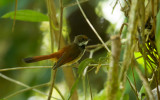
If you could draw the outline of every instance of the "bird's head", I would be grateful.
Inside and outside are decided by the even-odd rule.
[[[90,39],[85,35],[79,35],[75,37],[74,42],[75,43],[79,45],[79,46],[83,46],[84,45],[85,47]]]

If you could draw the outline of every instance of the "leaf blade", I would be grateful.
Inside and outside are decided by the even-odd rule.
[[[156,32],[155,37],[157,50],[158,51],[158,55],[160,55],[160,26],[159,28],[160,24],[160,10],[157,15],[157,19],[156,28]]]
[[[16,20],[25,21],[35,22],[48,21],[48,16],[36,11],[30,10],[17,10],[16,15]],[[3,18],[7,18],[14,19],[14,11],[7,13],[6,14],[1,17]]]

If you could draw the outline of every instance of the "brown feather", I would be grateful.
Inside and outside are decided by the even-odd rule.
[[[44,55],[40,56],[30,57],[24,59],[24,62],[29,63],[40,61],[50,59],[54,61],[57,61],[62,55],[65,49],[67,49],[67,47],[66,47],[64,48],[63,48],[57,52],[53,53],[49,55]]]

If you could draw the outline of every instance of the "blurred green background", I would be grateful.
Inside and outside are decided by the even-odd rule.
[[[33,22],[21,21],[17,20],[14,28],[14,32],[12,32],[12,28],[13,20],[10,19],[0,18],[0,69],[6,68],[10,68],[28,66],[51,66],[54,64],[50,61],[44,61],[31,64],[25,64],[22,60],[23,58],[32,56],[48,54],[51,53],[50,41],[49,26],[48,22]],[[82,7],[86,13],[87,16],[93,25],[102,37],[104,41],[108,40],[110,35],[116,34],[119,29],[117,27],[117,23],[112,23],[114,19],[108,20],[105,16],[103,9],[107,7],[103,5],[108,1],[104,0],[92,0],[82,4]],[[90,45],[100,43],[96,36],[85,21],[79,10],[76,6],[72,6],[64,9],[64,15],[63,36],[65,36],[66,42],[73,41],[74,37],[79,34],[85,34],[93,40],[88,44]],[[20,70],[1,72],[3,74],[26,84],[32,86],[48,82],[50,81],[50,77],[51,69],[27,69],[23,70]],[[95,99],[102,95],[100,92],[103,91],[107,77],[106,70],[105,68],[100,68],[99,74],[95,74],[95,69],[90,72],[89,73],[90,80],[92,89],[93,95]],[[21,10],[28,9],[40,12],[47,15],[47,9],[45,0],[18,0],[18,5],[17,10]],[[0,99],[19,90],[24,88],[9,81],[0,77]],[[46,97],[34,92],[30,90],[30,91],[25,92],[12,97],[8,100],[32,100],[36,99],[40,100],[46,98]],[[15,5],[15,0],[0,0],[0,17],[9,12],[14,11]],[[70,91],[67,87],[62,69],[60,68],[57,73],[56,80],[56,84],[65,96],[68,96],[67,91]],[[101,57],[105,57],[107,53],[103,48],[94,54],[94,59],[100,59]],[[130,100],[135,100],[134,94],[131,90],[131,88],[127,82],[126,94],[129,95]],[[83,91],[82,82],[78,86],[78,91],[80,100],[84,99],[84,95]],[[141,84],[136,73],[135,75],[137,84],[137,88],[140,90]],[[57,8],[57,16],[59,19],[59,8],[58,10],[59,0],[54,0],[55,4]],[[64,0],[64,5],[68,5],[76,1],[73,0]],[[48,93],[48,87],[40,88],[44,92]],[[129,70],[129,77],[133,82],[133,76],[132,78],[131,70]],[[89,53],[86,53],[82,59],[88,58]],[[73,68],[75,74],[77,69]],[[109,16],[112,13],[108,13]],[[121,60],[123,58],[121,55]],[[123,49],[122,52],[123,55]],[[89,95],[89,93],[86,94]]]

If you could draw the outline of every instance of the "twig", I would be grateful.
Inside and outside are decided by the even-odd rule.
[[[86,46],[86,50],[89,50],[90,52],[92,50],[95,49],[95,50],[98,50],[105,46],[103,44],[88,45],[88,46]],[[105,42],[105,45],[109,45],[111,41],[109,40],[107,42]],[[90,49],[92,49],[90,50]]]
[[[114,10],[119,0],[116,0],[116,2],[114,6],[113,5],[112,14]]]
[[[13,23],[12,30],[13,33],[14,31],[14,30],[16,19],[16,12],[17,8],[18,0],[14,0],[16,1],[15,4],[15,10]]]
[[[136,88],[130,80],[128,76],[126,75],[128,81],[135,95],[137,99],[138,100],[139,100],[138,95],[137,89]]]
[[[155,7],[154,2],[154,0],[151,0],[152,9],[152,13],[153,23],[153,34],[155,34],[156,30],[156,23],[155,14],[155,10],[154,5]],[[159,5],[158,3],[157,5]]]
[[[63,18],[63,1],[62,0],[58,0],[60,1],[60,23],[59,30],[60,28],[59,33],[59,38],[58,51],[60,48],[60,43],[62,32]],[[51,84],[50,90],[49,93],[48,100],[52,99],[51,98],[52,92],[53,92],[54,84],[56,76],[57,69],[56,69],[52,71]]]
[[[128,26],[128,24],[127,23],[123,23],[121,27],[119,33],[121,37],[121,34],[124,27],[124,25]]]
[[[155,71],[150,61],[149,59],[148,61],[149,65],[150,64],[152,72],[154,73],[156,84],[157,92],[158,100],[160,99],[159,95],[159,91],[158,84],[159,83],[158,80],[157,76],[158,76],[156,72],[156,68]],[[150,58],[146,58],[148,59]]]
[[[75,3],[71,3],[67,5],[64,5],[64,9],[65,8],[71,7],[77,5],[77,2],[73,2]],[[83,3],[84,3],[90,0],[82,0],[78,2]]]
[[[134,74],[133,66],[131,66],[132,73],[134,81],[135,88],[134,88],[136,92],[135,93],[137,94],[135,94],[137,98],[137,100],[139,100],[138,97],[138,93],[136,85],[136,82]],[[128,77],[127,76],[127,78],[128,78]]]
[[[19,81],[13,79],[4,75],[1,73],[0,72],[0,77],[1,77],[9,81],[24,87],[29,88],[31,87]],[[39,90],[35,89],[32,90],[36,92],[37,92],[43,95],[48,96],[47,94]],[[56,97],[51,97],[54,98]]]
[[[60,23],[59,30],[60,28],[59,33],[59,41],[58,44],[59,42],[58,47],[58,51],[60,48],[60,42],[62,34],[63,24],[63,1],[61,0],[59,0],[60,4]]]
[[[10,68],[0,69],[0,72],[5,71],[17,70],[30,69],[34,69],[47,68],[51,68],[53,66],[34,66],[30,67],[18,67]]]
[[[76,0],[79,8],[86,21],[94,32],[98,38],[104,46],[109,53],[110,51],[108,47],[107,47],[102,39],[99,35],[98,33],[93,26],[87,17],[82,8],[78,0]]]
[[[136,36],[138,24],[137,22],[139,22],[135,19],[137,19],[137,15],[136,12],[137,14],[138,4],[138,0],[132,0],[132,3],[129,15],[130,16],[129,19],[128,25],[127,40],[128,40],[126,44],[126,47],[124,52],[123,61],[122,67],[120,72],[120,76],[119,78],[121,86],[119,86],[123,88],[120,88],[121,92],[121,96],[122,95],[120,100],[123,100],[125,87],[126,79],[126,75],[130,64],[133,59],[134,55],[133,55],[135,50],[136,42]]]
[[[140,70],[137,65],[135,67],[136,71],[138,74],[143,83],[144,86],[149,97],[149,100],[155,100],[155,99],[152,92],[150,87],[146,79],[143,75],[141,71]]]
[[[31,87],[29,87],[25,89],[19,90],[21,91],[14,92],[14,93],[9,95],[9,96],[2,98],[5,99],[9,99],[11,97],[26,91],[31,90],[35,88],[37,88],[50,85],[50,83],[45,83],[43,84],[38,85]],[[61,99],[55,98],[53,98],[59,100]]]
[[[51,85],[49,93],[48,98],[47,100],[50,100],[51,99],[54,86],[54,83],[56,75],[57,69],[56,70],[52,70],[52,74],[51,77],[52,75],[51,80]]]
[[[59,89],[55,86],[54,87],[57,92],[58,92],[62,99],[63,100],[65,100],[64,96],[62,94]]]

